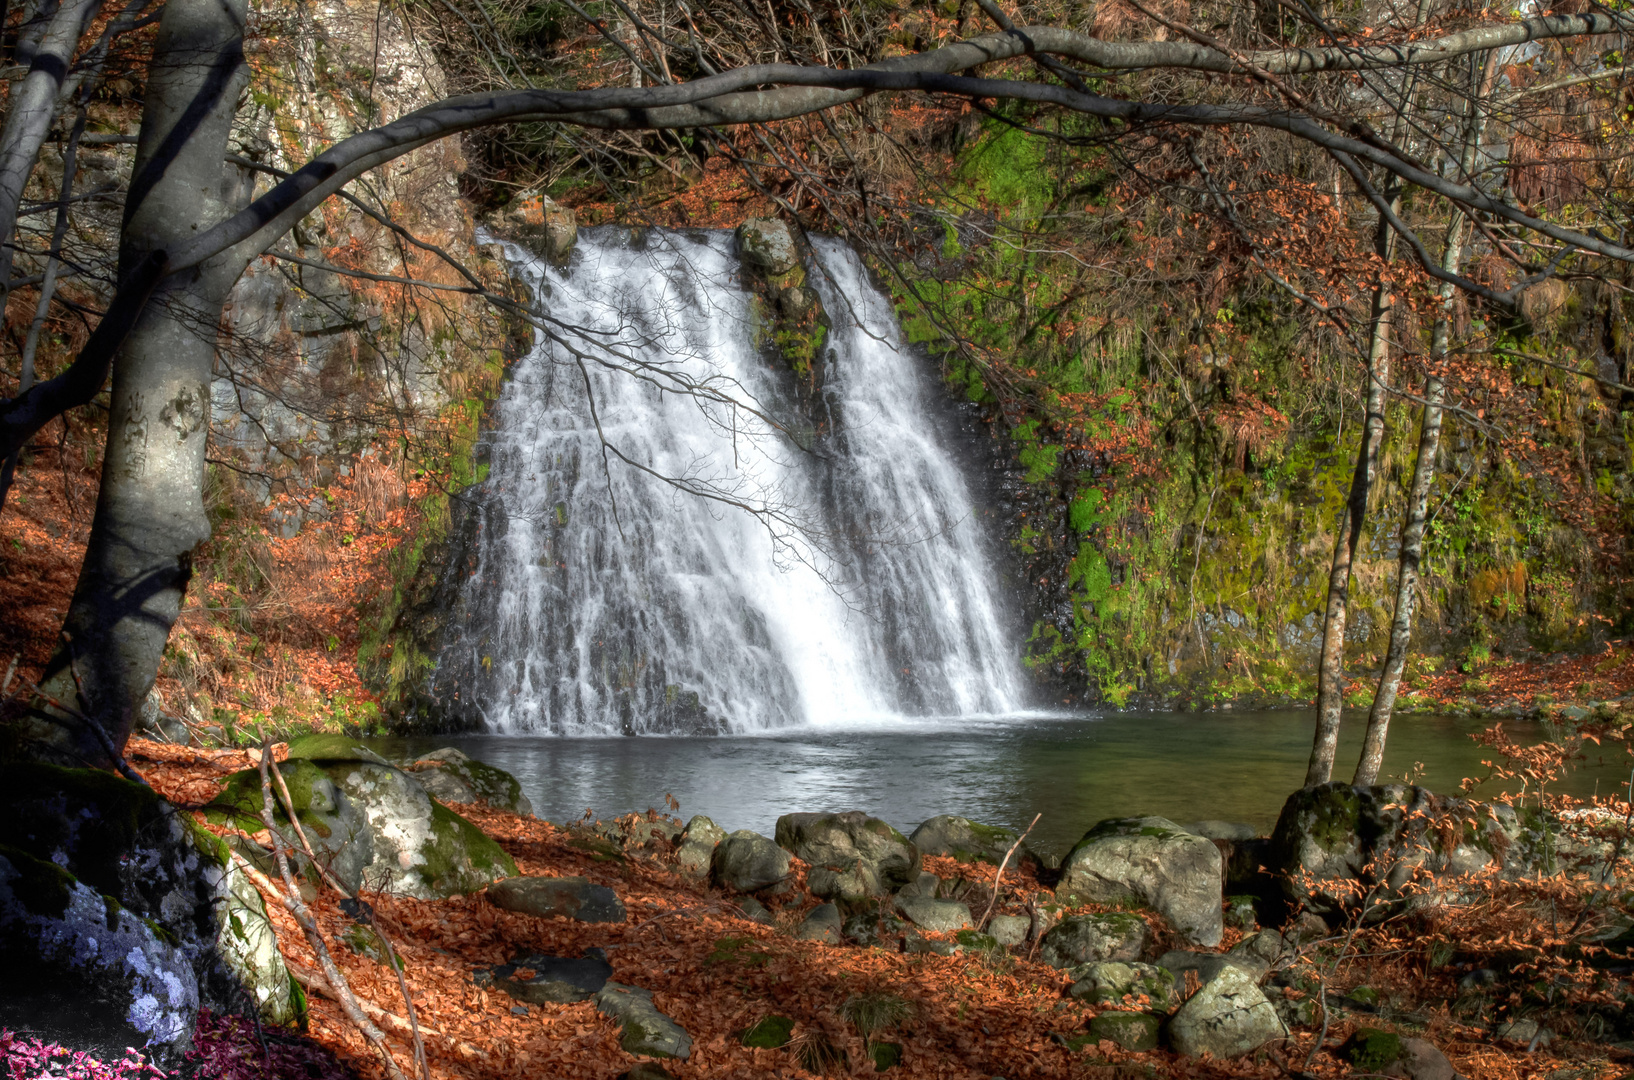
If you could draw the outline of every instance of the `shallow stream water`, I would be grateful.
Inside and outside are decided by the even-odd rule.
[[[1115,713],[1085,716],[902,721],[800,728],[776,734],[730,737],[610,737],[452,736],[377,740],[383,752],[400,756],[451,744],[518,777],[538,816],[557,822],[576,819],[591,809],[599,818],[664,806],[666,792],[681,802],[681,817],[704,813],[728,830],[747,828],[771,835],[778,815],[800,811],[865,810],[908,832],[927,817],[948,812],[1019,830],[1040,813],[1032,842],[1041,850],[1063,854],[1090,825],[1109,816],[1159,814],[1181,823],[1218,818],[1270,829],[1286,797],[1303,779],[1313,723],[1310,710],[1217,713]],[[1493,754],[1468,738],[1486,723],[1448,717],[1404,716],[1393,722],[1384,771],[1392,780],[1413,773],[1421,784],[1439,792],[1455,792],[1461,778],[1487,775],[1481,762]],[[1628,764],[1608,753],[1606,764],[1591,764],[1568,777],[1560,790],[1581,794],[1608,793],[1627,783]],[[1347,717],[1339,752],[1340,775],[1347,777],[1356,759],[1365,715]],[[1538,724],[1509,723],[1517,742],[1543,738]],[[1479,794],[1499,791],[1489,783]]]

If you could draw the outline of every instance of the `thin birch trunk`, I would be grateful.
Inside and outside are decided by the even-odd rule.
[[[1440,309],[1432,332],[1431,355],[1426,381],[1418,455],[1401,538],[1397,592],[1388,651],[1370,712],[1353,785],[1373,785],[1381,770],[1388,732],[1410,644],[1430,490],[1433,486],[1442,423],[1445,386],[1440,374],[1449,344],[1452,284],[1444,281],[1440,289]],[[1480,103],[1490,90],[1495,53],[1489,55],[1481,81],[1472,94],[1460,162],[1463,176],[1472,176],[1486,118]],[[1456,273],[1462,261],[1464,216],[1455,208],[1447,228],[1442,269]]]
[[[1384,431],[1384,387],[1388,379],[1390,315],[1394,300],[1383,283],[1374,295],[1371,342],[1365,368],[1366,412],[1348,499],[1340,520],[1329,576],[1319,671],[1316,731],[1305,783],[1306,788],[1327,782],[1331,777],[1342,716],[1344,643],[1351,572],[1365,521],[1367,504],[1378,462],[1378,449]],[[1392,246],[1387,237],[1382,245],[1387,262]]]

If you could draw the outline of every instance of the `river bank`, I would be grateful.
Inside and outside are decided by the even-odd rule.
[[[906,837],[865,817],[783,814],[773,843],[724,816],[718,825],[657,813],[557,823],[479,803],[450,803],[513,859],[521,887],[417,900],[400,892],[365,894],[400,958],[433,1077],[742,1077],[870,1074],[937,1077],[1340,1076],[1386,1071],[1417,1078],[1613,1077],[1626,1072],[1634,1044],[1623,1044],[1626,918],[1560,865],[1544,873],[1525,821],[1486,826],[1422,864],[1439,900],[1413,903],[1397,884],[1347,910],[1339,880],[1404,850],[1346,839],[1464,811],[1413,788],[1371,789],[1407,802],[1405,819],[1362,788],[1290,803],[1269,839],[1222,828],[1213,841],[1158,819],[1091,829],[1062,868],[1031,858],[1013,834],[939,818]],[[395,974],[332,888],[301,890],[339,969],[403,1065],[412,1062],[412,1029]],[[306,994],[308,1032],[362,1076],[384,1075],[376,1058],[334,997],[295,919],[264,889],[279,952]],[[201,752],[136,740],[131,760],[157,790],[182,807],[216,803],[252,760],[245,752]],[[1234,894],[1245,855],[1273,862],[1292,852],[1328,884],[1306,889],[1301,909]],[[1113,848],[1145,844],[1164,865],[1206,853],[1202,883],[1158,885],[1118,870]],[[1236,1016],[1207,1029],[1232,1038],[1207,1052],[1186,1027],[1205,1007]],[[595,992],[559,988],[562,960],[593,969]],[[1126,899],[1086,899],[1085,882],[1125,874]],[[435,774],[461,759],[444,754],[408,764],[413,776]],[[1509,869],[1453,884],[1463,862]],[[620,987],[657,1012],[633,1023]],[[1348,849],[1351,870],[1322,861]],[[1286,900],[1291,874],[1269,884]],[[526,893],[554,889],[543,908]],[[1222,994],[1242,1005],[1215,1009]]]

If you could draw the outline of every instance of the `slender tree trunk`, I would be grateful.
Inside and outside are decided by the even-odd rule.
[[[1441,304],[1433,331],[1418,453],[1401,540],[1397,595],[1387,655],[1370,713],[1353,784],[1374,785],[1381,770],[1387,735],[1409,647],[1430,490],[1433,485],[1443,413],[1444,385],[1441,375],[1450,337],[1449,320],[1453,289],[1449,281],[1439,288]],[[1485,125],[1482,101],[1489,91],[1495,68],[1495,52],[1487,57],[1483,73],[1477,78],[1472,71],[1472,89],[1460,162],[1463,176],[1472,176]],[[1446,233],[1442,269],[1456,273],[1462,261],[1463,212],[1454,209]]]
[[[211,378],[221,308],[244,263],[223,259],[163,280],[115,359],[107,441],[100,493],[82,570],[64,625],[64,644],[47,669],[45,694],[81,713],[98,731],[60,710],[43,708],[32,734],[52,756],[94,764],[108,763],[107,747],[122,748],[153,681],[190,577],[192,549],[210,535],[202,488]],[[122,278],[154,251],[186,241],[238,209],[248,194],[237,170],[223,165],[238,96],[248,81],[242,46],[247,0],[169,0],[161,18],[146,90],[146,101],[121,238],[120,262]]]
[[[68,0],[57,9],[41,32],[26,75],[12,91],[5,123],[0,132],[0,237],[9,242],[0,245],[0,311],[4,310],[13,261],[12,240],[22,195],[55,115],[73,55],[84,32],[100,8],[102,0]]]
[[[1365,368],[1365,416],[1349,496],[1339,524],[1330,571],[1324,616],[1324,629],[1319,669],[1316,731],[1305,783],[1307,787],[1327,782],[1331,778],[1342,714],[1344,642],[1351,571],[1365,521],[1367,505],[1378,462],[1378,448],[1383,436],[1385,393],[1389,364],[1389,328],[1393,297],[1383,283],[1374,293],[1370,347]],[[1387,235],[1380,239],[1387,261],[1392,244]]]

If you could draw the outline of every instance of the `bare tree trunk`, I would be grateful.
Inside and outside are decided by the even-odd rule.
[[[1327,782],[1331,778],[1342,714],[1344,641],[1351,571],[1363,528],[1370,491],[1377,470],[1378,448],[1384,430],[1384,387],[1388,378],[1390,316],[1394,298],[1383,284],[1374,293],[1370,347],[1365,368],[1366,411],[1349,496],[1339,523],[1331,567],[1324,616],[1324,630],[1319,669],[1316,731],[1305,783],[1307,787]],[[1389,236],[1380,237],[1387,260],[1390,248]]]
[[[0,245],[0,310],[4,309],[14,256],[10,241],[14,234],[21,198],[55,114],[74,53],[85,30],[101,6],[101,0],[66,0],[54,13],[42,31],[25,77],[12,91],[4,127],[0,131],[0,236],[9,242]]]
[[[1362,750],[1352,782],[1357,785],[1373,785],[1381,771],[1388,730],[1409,648],[1430,490],[1433,485],[1442,422],[1445,387],[1441,375],[1450,337],[1449,319],[1453,290],[1449,282],[1440,287],[1441,306],[1433,330],[1417,459],[1401,540],[1397,595],[1388,651],[1369,716]],[[1482,102],[1490,90],[1496,53],[1489,54],[1484,72],[1472,89],[1460,163],[1464,177],[1472,175],[1486,121]],[[1462,261],[1464,216],[1455,208],[1447,228],[1441,268],[1456,273]]]
[[[48,696],[73,704],[119,748],[127,741],[141,703],[151,689],[165,644],[189,582],[192,549],[210,534],[201,489],[217,328],[224,299],[243,268],[242,260],[217,260],[163,280],[115,359],[106,451],[100,493],[82,570],[64,625],[64,644],[49,665],[42,688]],[[224,167],[228,135],[248,74],[241,48],[248,0],[169,0],[161,17],[147,88],[143,120],[124,218],[120,255],[122,278],[156,251],[182,243],[236,211],[247,198],[237,170]],[[42,709],[32,735],[67,760],[106,765],[104,742],[74,719]]]

